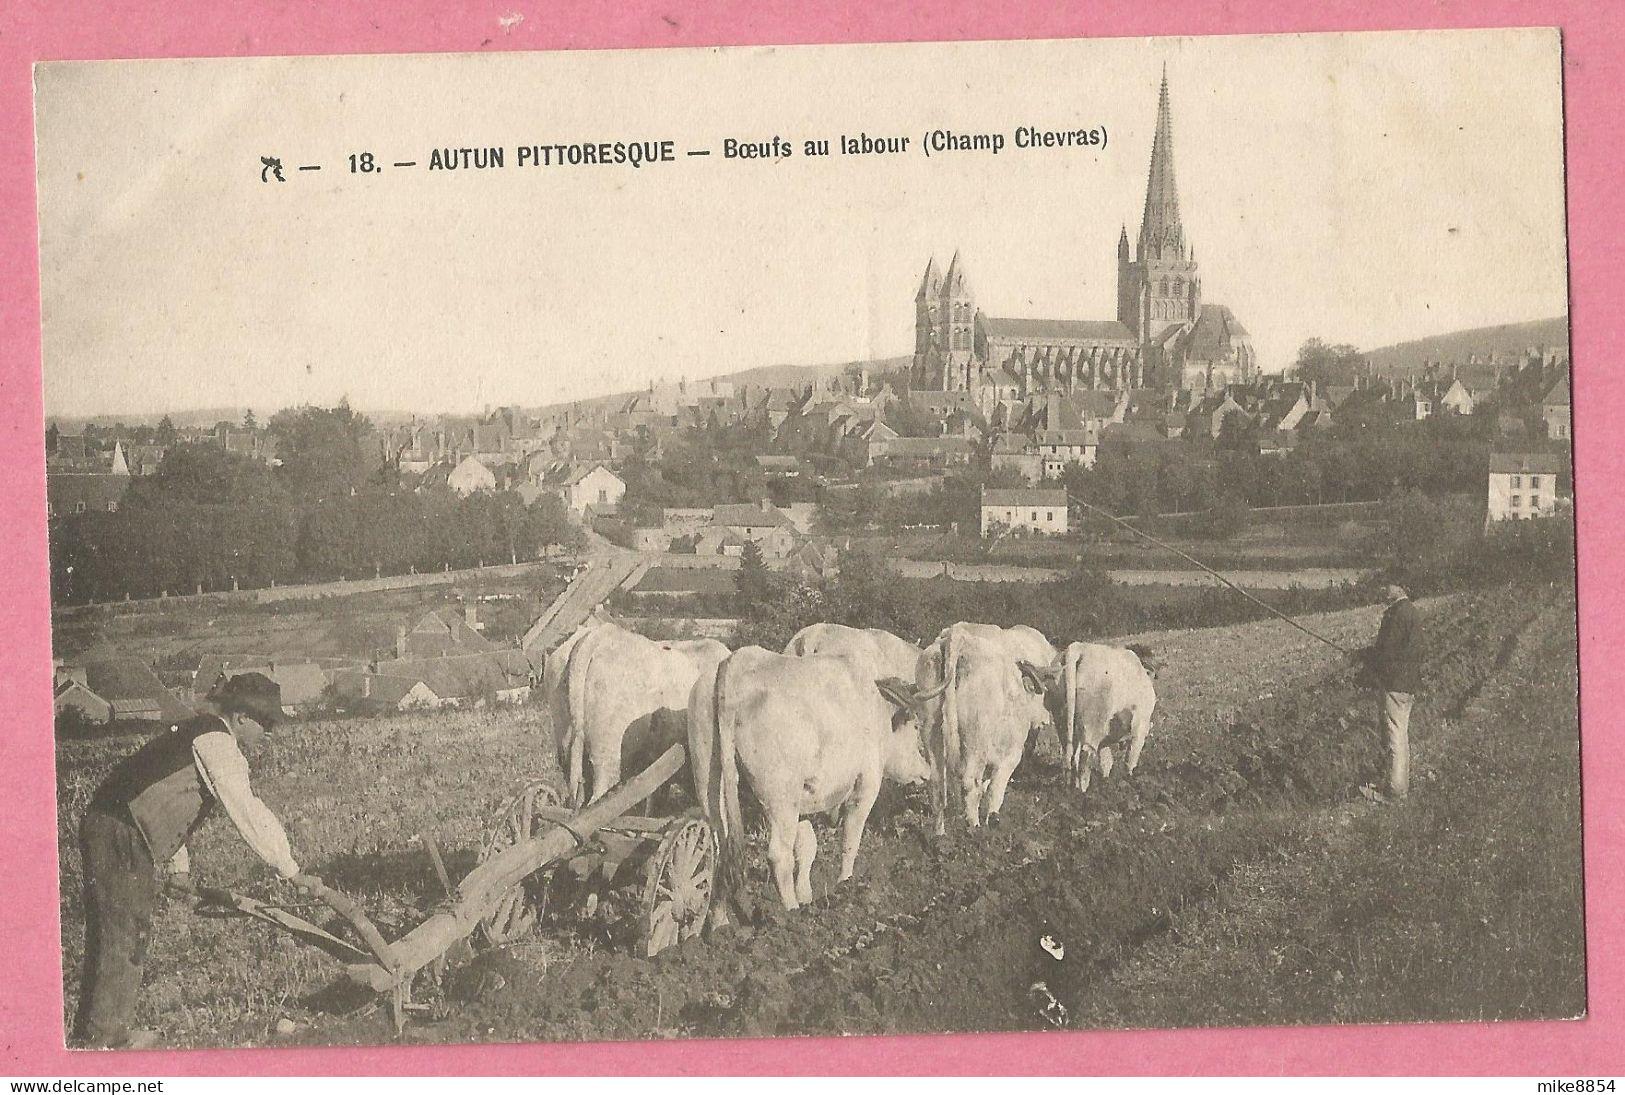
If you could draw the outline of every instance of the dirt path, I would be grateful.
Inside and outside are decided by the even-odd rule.
[[[1167,656],[1156,727],[1137,778],[1098,785],[1085,798],[1060,791],[1050,750],[1018,771],[1005,807],[1003,828],[932,838],[923,796],[889,796],[873,815],[854,881],[833,886],[834,834],[822,832],[813,906],[752,928],[729,929],[651,960],[634,958],[617,926],[548,925],[549,946],[486,954],[447,979],[448,1015],[442,1022],[414,1024],[407,1037],[420,1041],[606,1039],[654,1037],[1026,1029],[1113,1018],[1090,1005],[1113,975],[1156,944],[1184,911],[1200,908],[1266,860],[1287,834],[1334,829],[1359,813],[1353,789],[1376,774],[1380,751],[1370,724],[1368,694],[1354,685],[1340,655],[1277,621],[1145,636]],[[1416,721],[1419,768],[1432,764],[1433,736],[1472,707],[1535,612],[1526,592],[1500,591],[1423,602],[1428,644],[1426,695]],[[1381,609],[1363,608],[1316,616],[1310,626],[1345,646],[1371,641]],[[314,1041],[375,1041],[388,1035],[374,1016],[318,1022]]]

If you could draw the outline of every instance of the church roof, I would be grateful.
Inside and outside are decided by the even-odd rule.
[[[984,331],[989,338],[1036,342],[1046,342],[1060,340],[1099,341],[1120,341],[1132,344],[1136,338],[1127,326],[1115,320],[1062,320],[983,317],[981,322]]]
[[[968,291],[965,285],[965,274],[963,265],[957,249],[951,259],[946,275],[944,276],[942,292],[946,296],[958,296],[965,295]]]
[[[1216,360],[1227,356],[1233,343],[1247,339],[1248,333],[1226,305],[1205,304],[1196,323],[1185,340],[1184,351],[1188,357],[1198,360]]]

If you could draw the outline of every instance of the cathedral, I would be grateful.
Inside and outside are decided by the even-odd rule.
[[[994,318],[980,312],[958,252],[943,272],[930,260],[915,299],[916,342],[911,381],[916,389],[967,393],[986,412],[1000,403],[1045,393],[1153,387],[1205,390],[1253,380],[1258,370],[1248,333],[1225,305],[1203,302],[1198,265],[1181,223],[1174,169],[1169,89],[1163,72],[1142,222],[1132,251],[1125,225],[1117,244],[1118,312],[1114,320]]]

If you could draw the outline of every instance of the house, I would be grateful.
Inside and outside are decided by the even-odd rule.
[[[807,540],[797,547],[786,560],[785,570],[804,581],[815,582],[832,576],[837,572],[836,555],[833,545]]]
[[[543,488],[559,495],[568,509],[578,514],[584,514],[588,504],[618,504],[626,492],[626,482],[600,462],[554,462],[540,478]]]
[[[496,488],[496,478],[489,466],[474,455],[466,457],[447,474],[447,485],[459,495],[465,497],[477,492],[494,492]]]
[[[61,717],[65,712],[74,711],[82,720],[95,724],[105,724],[113,720],[113,709],[110,703],[95,693],[83,682],[73,679],[67,679],[59,682],[54,692],[53,707],[56,716]]]
[[[1065,534],[1068,530],[1068,508],[1066,491],[1058,489],[991,489],[983,487],[980,502],[982,536],[988,536],[996,526],[1012,530],[1022,530],[1045,534]]]
[[[742,556],[747,540],[736,530],[723,526],[718,526],[701,530],[695,544],[695,554],[700,555],[719,555],[737,558]],[[764,550],[764,556],[768,553]]]
[[[1569,440],[1571,436],[1572,412],[1569,374],[1565,371],[1544,395],[1541,402],[1542,416],[1545,423],[1547,438],[1559,440]]]
[[[796,545],[797,537],[794,524],[784,513],[765,500],[758,504],[723,505],[715,507],[711,528],[707,532],[726,530],[739,540],[741,551],[744,540],[756,543],[766,558],[783,558],[789,555]],[[696,550],[700,552],[729,554],[727,536],[703,535]],[[714,540],[719,541],[719,551],[705,552],[705,546]]]
[[[190,717],[194,712],[166,688],[145,661],[132,655],[110,652],[106,646],[98,646],[68,664],[83,671],[81,683],[85,689],[107,703],[113,720],[138,720],[177,721]]]
[[[1558,481],[1564,470],[1564,463],[1561,455],[1545,453],[1499,453],[1491,455],[1488,469],[1487,522],[1511,519],[1523,519],[1549,515],[1556,511],[1558,498]]]
[[[1043,460],[1043,474],[1045,478],[1059,478],[1069,465],[1093,466],[1098,443],[1097,431],[1091,427],[1074,429],[1052,429],[1040,430],[1035,434],[1033,443]]]
[[[47,474],[47,491],[48,517],[55,518],[91,512],[113,512],[117,510],[129,487],[131,476],[106,473],[61,472],[52,470]]]
[[[1011,471],[1018,473],[1029,483],[1037,483],[1044,475],[1044,458],[1033,448],[1031,440],[1024,434],[1011,432],[1000,435],[991,449],[990,464],[992,472]]]
[[[402,710],[454,706],[479,707],[489,702],[502,703],[520,702],[529,697],[532,670],[524,652],[517,649],[497,649],[485,652],[418,659],[397,659],[378,662],[371,670],[338,670],[334,675],[334,688],[350,700],[361,700]]]
[[[410,675],[381,675],[360,669],[338,671],[334,679],[334,688],[350,701],[361,701],[371,706],[405,711],[429,709],[445,706],[445,702],[438,696],[418,677]]]
[[[479,633],[482,629],[477,617],[476,606],[469,604],[460,608],[449,606],[426,613],[410,627],[401,624],[396,630],[395,655],[396,659],[431,658],[455,654],[478,653],[495,649],[495,645]]]
[[[885,443],[885,452],[874,454],[874,463],[883,466],[916,470],[926,470],[969,465],[976,453],[975,444],[965,437],[895,437]]]

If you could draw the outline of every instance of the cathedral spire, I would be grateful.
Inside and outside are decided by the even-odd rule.
[[[936,296],[941,290],[941,279],[936,270],[934,257],[929,259],[921,285],[916,297],[917,302],[924,300],[929,296]]]
[[[1169,93],[1166,70],[1164,66],[1159,96],[1156,128],[1148,175],[1145,205],[1139,236],[1139,259],[1143,261],[1153,257],[1184,258],[1185,244],[1179,212],[1173,158]]]

